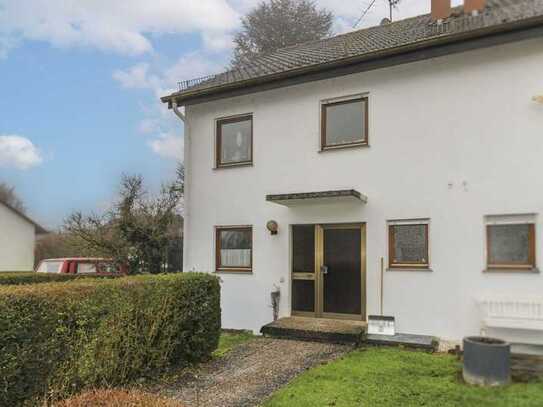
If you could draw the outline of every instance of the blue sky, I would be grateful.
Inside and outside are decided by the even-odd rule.
[[[121,173],[142,173],[151,189],[156,190],[160,184],[173,178],[176,164],[182,158],[183,132],[181,123],[159,103],[158,97],[175,89],[176,82],[221,71],[230,59],[233,33],[239,28],[239,18],[259,0],[118,0],[0,0],[0,181],[13,185],[25,203],[31,216],[48,227],[57,227],[72,210],[99,211],[112,203]],[[320,0],[316,3],[333,11],[336,17],[334,30],[339,33],[352,30],[352,25],[371,1],[342,0]],[[428,11],[430,0],[404,0],[395,15],[400,18]],[[374,25],[387,14],[385,0],[378,0],[360,26]]]

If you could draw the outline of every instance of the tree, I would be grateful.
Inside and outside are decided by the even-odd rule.
[[[153,273],[160,273],[164,270],[172,240],[179,238],[181,231],[176,225],[180,224],[180,208],[184,186],[184,171],[180,165],[176,181],[163,186],[157,196],[151,196],[145,188],[142,176],[123,176],[121,183],[118,200],[109,211],[101,215],[97,214],[84,215],[80,212],[73,213],[65,222],[64,228],[66,233],[81,244],[80,251],[89,254],[112,257],[119,263],[127,264],[132,272],[141,271]]]
[[[21,212],[26,212],[26,209],[22,200],[18,196],[15,191],[15,187],[10,186],[5,183],[0,183],[0,202],[2,202]]]
[[[272,52],[280,48],[300,43],[324,38],[332,34],[333,13],[325,9],[318,10],[313,0],[269,0],[269,2],[262,2],[241,20],[242,30],[236,34],[234,39],[235,47],[232,63],[232,67],[238,67],[248,62],[258,54]]]
[[[39,236],[36,238],[35,250],[35,267],[39,264],[41,260],[55,258],[78,257],[84,257],[88,255],[87,253],[83,253],[80,248],[81,244],[72,236],[68,234],[59,232],[54,232]]]

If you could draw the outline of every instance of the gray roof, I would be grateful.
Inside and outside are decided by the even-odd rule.
[[[371,58],[376,59],[406,49],[424,46],[429,46],[449,41],[460,41],[497,33],[528,27],[543,25],[543,0],[487,0],[487,6],[483,12],[476,16],[463,13],[463,6],[454,8],[452,16],[441,23],[434,22],[429,14],[422,15],[329,38],[288,47],[266,55],[259,56],[243,67],[198,80],[190,81],[181,90],[163,98],[163,102],[171,102],[172,97],[180,103],[192,97],[211,94],[215,92],[238,88],[258,83],[273,81],[279,79],[342,64],[351,64]]]

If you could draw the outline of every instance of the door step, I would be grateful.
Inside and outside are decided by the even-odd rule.
[[[290,339],[320,342],[335,343],[359,345],[363,339],[366,331],[367,323],[360,321],[355,321],[328,319],[298,317],[286,317],[266,325],[261,328],[261,333],[266,336],[284,339]]]
[[[367,324],[362,321],[358,321],[301,317],[286,317],[268,324],[262,327],[260,332],[265,336],[283,339],[303,340],[308,341],[359,345],[380,346],[400,346],[412,349],[419,349],[434,352],[437,348],[438,342],[435,337],[422,335],[404,334],[399,333],[393,336],[366,334],[367,328]]]
[[[432,352],[436,350],[438,345],[438,341],[435,337],[423,335],[405,334],[397,333],[396,335],[392,336],[369,334],[365,336],[364,343],[368,345],[381,346],[402,346],[407,348],[424,350]]]

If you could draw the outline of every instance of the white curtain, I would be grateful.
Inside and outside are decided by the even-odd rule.
[[[251,267],[251,249],[221,249],[221,267]]]

